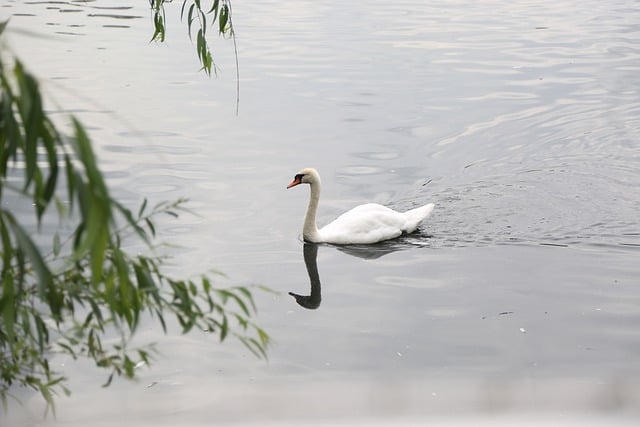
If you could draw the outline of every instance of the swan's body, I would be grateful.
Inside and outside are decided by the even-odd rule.
[[[297,173],[287,189],[305,182],[310,185],[310,197],[303,228],[303,237],[305,241],[320,243],[347,244],[369,244],[395,238],[405,233],[410,233],[416,230],[420,222],[430,215],[434,207],[432,203],[404,212],[398,212],[379,204],[371,203],[358,206],[340,216],[335,220],[318,230],[316,223],[316,216],[320,193],[320,178],[318,172],[312,168],[306,168]]]

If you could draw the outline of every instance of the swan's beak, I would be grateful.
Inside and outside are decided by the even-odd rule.
[[[301,184],[301,178],[297,176],[292,180],[292,181],[287,187],[287,189],[298,185]]]

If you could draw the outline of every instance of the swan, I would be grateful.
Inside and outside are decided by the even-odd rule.
[[[316,215],[320,197],[321,183],[319,173],[313,168],[306,168],[299,171],[294,177],[287,189],[303,184],[310,184],[310,196],[303,227],[303,237],[305,241],[316,243],[349,244],[370,244],[398,237],[404,233],[410,233],[416,230],[420,222],[429,216],[434,208],[434,204],[432,203],[404,212],[398,212],[379,204],[371,203],[358,206],[343,214],[333,221],[320,229],[316,226]]]

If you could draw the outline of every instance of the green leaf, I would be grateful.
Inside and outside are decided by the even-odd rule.
[[[201,27],[203,32],[203,36],[207,37],[206,36],[207,25],[206,14],[202,11],[200,11],[201,21]]]
[[[59,342],[58,345],[70,355],[74,360],[78,358],[77,357],[72,347],[62,342]]]
[[[7,26],[9,22],[9,19],[6,20],[1,22],[0,23],[0,34],[2,34]]]
[[[267,359],[267,355],[264,346],[260,345],[262,344],[254,338],[243,336],[238,336],[239,339],[245,346],[248,349],[258,358]]]
[[[253,299],[253,297],[251,293],[247,288],[243,287],[236,287],[235,289],[243,295],[245,299],[249,301],[252,307],[253,311],[257,311],[257,308]]]
[[[14,344],[15,333],[14,329],[15,317],[16,316],[14,304],[15,298],[15,294],[13,277],[10,274],[3,278],[0,296],[0,309],[3,326],[2,330],[6,335],[6,341],[11,348]],[[0,339],[0,344],[3,344],[4,339]]]
[[[49,342],[49,334],[47,326],[42,319],[40,315],[34,313],[33,317],[37,332],[38,350],[39,348],[40,353],[43,353],[47,347]]]
[[[154,32],[150,41],[156,41],[165,42],[165,34],[166,34],[164,22],[164,18],[161,10],[156,10],[154,13]]]
[[[78,246],[76,250],[76,257],[82,257],[86,252],[90,252],[90,261],[93,283],[97,283],[101,280],[105,258],[109,240],[112,201],[110,197],[103,177],[97,166],[89,138],[83,127],[77,120],[73,118],[73,123],[75,130],[74,147],[77,156],[84,168],[88,181],[85,185],[81,177],[76,172],[76,186],[79,190],[79,200],[83,217],[83,235],[78,235]]]
[[[112,372],[109,376],[107,380],[102,386],[104,388],[108,387],[112,382],[114,374],[114,372]]]
[[[227,316],[223,314],[223,321],[220,327],[220,342],[224,341],[228,334],[229,330],[229,325],[228,318]]]
[[[48,205],[52,198],[56,189],[57,180],[59,167],[56,146],[56,142],[58,139],[57,133],[49,121],[43,117],[44,122],[42,127],[41,140],[46,149],[47,155],[48,171],[49,175],[46,181],[42,197],[46,207]]]
[[[138,218],[141,218],[146,208],[147,204],[147,198],[144,198],[143,202],[140,207],[138,213]]]
[[[268,334],[263,329],[256,327],[256,331],[263,346],[265,346],[270,342],[270,338]]]
[[[197,39],[196,37],[197,42],[197,46],[196,48],[198,55],[198,56],[201,60],[203,56],[202,54],[203,48],[205,46],[206,42],[204,39],[201,28],[197,33]]]
[[[213,11],[213,22],[215,22],[216,17],[218,14],[219,0],[214,0],[211,8],[208,12],[210,15]]]
[[[229,19],[229,8],[227,4],[223,3],[221,10],[220,8],[219,19],[219,33],[223,35],[226,31],[227,24]]]
[[[125,218],[127,225],[133,229],[139,237],[141,237],[145,242],[149,243],[149,240],[147,234],[144,229],[140,226],[129,209],[128,209],[119,202],[115,200],[110,201],[120,214]],[[146,198],[145,202],[141,208],[140,211],[141,213],[146,204]]]
[[[165,334],[167,333],[167,329],[165,321],[161,309],[157,309],[156,311],[156,315],[161,324],[162,329]]]
[[[125,355],[123,364],[125,375],[128,378],[132,378],[134,377],[135,369],[135,364],[127,355],[126,357]]]
[[[248,307],[241,297],[235,294],[235,292],[228,290],[223,290],[225,289],[217,291],[221,294],[224,295],[229,298],[234,300],[241,309],[246,317],[250,316],[250,312]]]
[[[188,31],[189,37],[191,40],[191,25],[193,21],[193,13],[195,9],[195,4],[194,5],[193,3],[189,9],[187,21],[188,25]]]
[[[183,1],[180,14],[180,19],[182,20],[184,16],[184,12],[187,1],[188,0],[183,0]]]
[[[156,233],[156,231],[152,221],[148,218],[146,218],[145,221],[150,231],[152,236],[155,237]]]
[[[56,257],[60,254],[61,246],[60,236],[58,232],[57,231],[54,235],[53,242],[53,253]]]
[[[45,299],[51,310],[54,317],[57,321],[61,320],[62,296],[59,291],[55,288],[52,275],[39,250],[26,232],[17,222],[12,214],[4,210],[0,210],[0,214],[4,217],[4,224],[8,226],[11,230],[18,246],[21,250],[28,258],[38,278],[38,288],[41,298]]]
[[[64,158],[65,162],[66,180],[68,194],[69,206],[70,213],[73,209],[73,202],[76,194],[75,181],[76,183],[75,175],[75,171],[69,155],[65,154]]]
[[[8,231],[8,227],[5,223],[3,216],[0,211],[0,237],[2,241],[2,278],[11,274],[12,263],[16,254],[13,247],[9,232]]]

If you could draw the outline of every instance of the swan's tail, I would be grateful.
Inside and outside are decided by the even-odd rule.
[[[428,204],[405,212],[406,224],[403,231],[409,233],[415,231],[419,224],[431,214],[434,208],[433,202]]]

